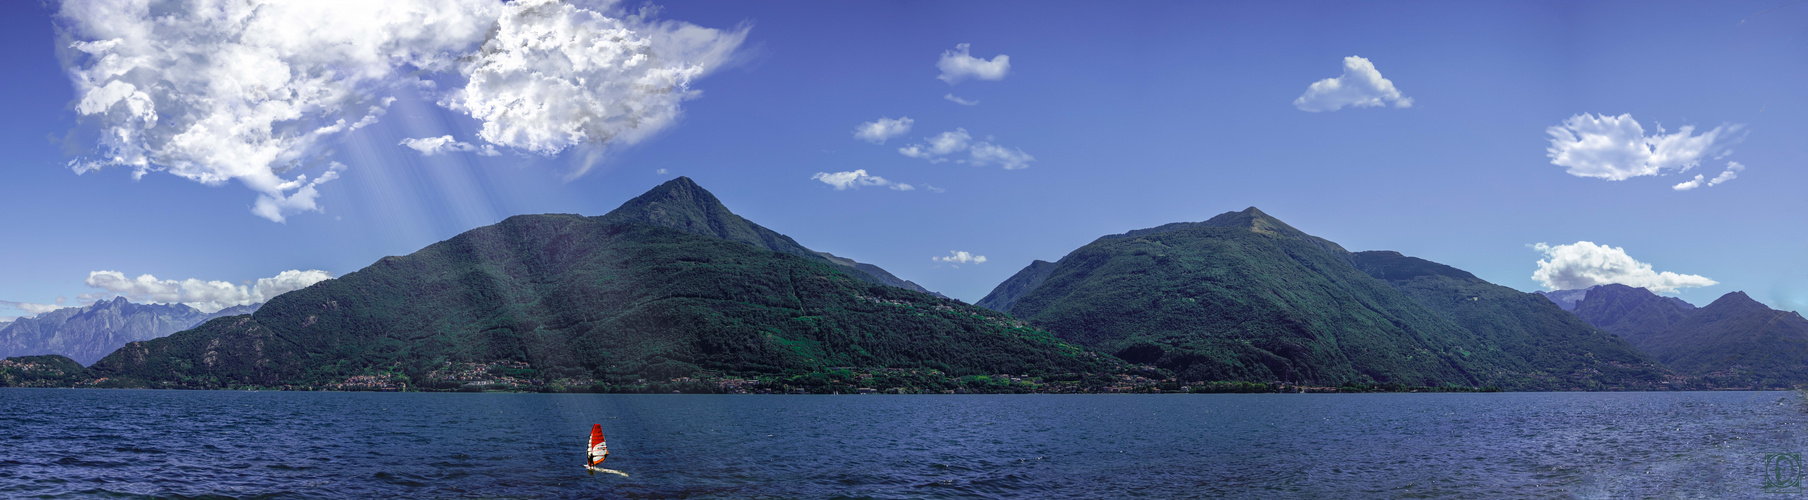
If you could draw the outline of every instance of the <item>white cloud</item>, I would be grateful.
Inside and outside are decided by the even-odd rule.
[[[939,262],[963,264],[970,263],[977,264],[986,262],[987,258],[982,255],[974,255],[965,251],[952,251],[950,256],[932,257],[932,261]]]
[[[54,304],[41,304],[24,302],[8,301],[0,301],[0,306],[8,307],[26,312],[31,315],[36,315],[61,309],[72,306],[65,306],[66,297],[58,297]]]
[[[924,184],[925,189],[931,192],[936,193],[944,193],[948,190],[938,187],[932,185]]]
[[[980,142],[972,145],[969,150],[970,156],[968,163],[978,166],[997,164],[1005,169],[1010,170],[1027,168],[1030,161],[1034,161],[1034,157],[1018,149],[1008,148],[985,142]]]
[[[1001,80],[1007,75],[1010,68],[1009,57],[1000,53],[989,61],[971,56],[969,52],[970,44],[963,43],[957,45],[955,49],[943,53],[937,65],[942,72],[937,78],[951,85],[957,84],[969,78],[994,81]]]
[[[1727,168],[1719,175],[1708,183],[1710,186],[1717,185],[1731,180],[1737,177],[1738,172],[1745,171],[1745,166],[1737,162],[1728,162]]]
[[[872,122],[867,122],[857,126],[853,133],[855,138],[876,144],[882,144],[890,139],[907,133],[911,130],[914,120],[908,117],[903,117],[896,119],[892,119],[887,116]]]
[[[1723,125],[1698,135],[1694,134],[1694,126],[1682,126],[1674,134],[1666,134],[1661,126],[1654,135],[1646,136],[1642,126],[1628,114],[1613,116],[1586,114],[1572,116],[1560,125],[1546,128],[1551,138],[1547,154],[1552,164],[1567,167],[1567,173],[1575,176],[1619,180],[1635,177],[1686,171],[1696,166],[1705,158],[1718,158],[1730,153],[1729,146],[1739,140],[1740,125]]]
[[[976,100],[970,100],[964,99],[949,93],[944,96],[944,99],[965,106],[977,106],[980,102]]]
[[[426,156],[432,156],[452,152],[473,152],[483,156],[497,156],[501,154],[491,145],[487,144],[478,146],[463,142],[457,141],[450,135],[428,138],[410,138],[402,140],[398,145],[404,146],[417,151]]]
[[[1745,166],[1737,162],[1728,162],[1727,169],[1715,178],[1709,181],[1708,185],[1712,186],[1721,184],[1736,178],[1738,173],[1744,170]]]
[[[1728,162],[1727,167],[1722,173],[1712,179],[1705,179],[1704,175],[1698,174],[1692,180],[1677,184],[1673,186],[1673,190],[1684,191],[1694,189],[1703,185],[1709,186],[1713,186],[1721,184],[1736,178],[1738,173],[1744,170],[1745,166],[1737,162]]]
[[[914,158],[924,159],[934,163],[950,161],[949,156],[963,151],[968,153],[966,158],[952,160],[958,163],[979,166],[996,164],[1008,170],[1027,168],[1035,158],[1019,149],[1005,147],[986,141],[974,141],[971,135],[963,128],[957,129],[926,138],[925,142],[906,146],[899,149],[900,154]]]
[[[913,158],[926,159],[936,162],[947,161],[939,157],[966,150],[970,145],[972,137],[964,128],[958,128],[953,131],[948,131],[928,138],[925,144],[910,145],[899,149],[900,153]]]
[[[1596,285],[1614,283],[1643,288],[1660,293],[1671,293],[1680,288],[1710,286],[1718,282],[1699,275],[1686,275],[1669,272],[1654,272],[1651,265],[1633,259],[1621,248],[1599,245],[1586,241],[1579,241],[1573,244],[1552,246],[1541,242],[1532,246],[1547,257],[1537,262],[1538,268],[1531,277],[1549,290],[1581,289]]]
[[[916,189],[913,185],[893,182],[883,178],[869,174],[863,169],[858,170],[830,173],[819,172],[810,178],[833,186],[837,190],[845,190],[851,188],[857,188],[865,186],[884,186],[894,190],[903,191],[911,191]]]
[[[656,170],[656,174],[659,175],[666,175],[668,172],[668,170],[664,168],[661,168]]]
[[[318,186],[337,177],[331,170],[310,181],[296,171],[322,165],[323,139],[373,123],[393,100],[377,96],[392,87],[401,71],[449,69],[457,54],[475,47],[493,21],[494,0],[368,2],[364,1],[273,2],[256,0],[229,2],[63,1],[57,15],[66,67],[79,97],[75,112],[101,127],[95,155],[70,162],[78,174],[110,166],[131,167],[135,178],[156,170],[210,185],[236,180],[259,194],[253,212],[280,223],[288,212],[317,211]]]
[[[1397,108],[1410,108],[1413,104],[1413,99],[1405,97],[1397,90],[1391,81],[1383,77],[1369,60],[1355,55],[1344,58],[1344,73],[1338,77],[1321,80],[1311,84],[1305,92],[1292,103],[1299,109],[1310,112],[1335,111],[1347,106],[1356,107],[1377,107],[1390,104]]]
[[[332,274],[319,270],[289,270],[272,277],[259,279],[252,283],[236,285],[223,281],[206,281],[195,279],[179,280],[160,280],[149,274],[128,279],[121,271],[93,271],[84,282],[89,286],[126,297],[130,300],[147,303],[181,303],[209,313],[229,307],[263,302],[287,292],[303,288],[333,278]]]
[[[610,145],[632,145],[672,125],[680,116],[680,103],[701,94],[689,86],[695,80],[725,65],[747,36],[747,27],[725,32],[675,21],[653,21],[648,10],[632,14],[593,11],[555,0],[520,0],[504,4],[491,35],[460,69],[469,82],[440,102],[451,109],[464,112],[482,122],[478,137],[490,143],[553,157],[568,147],[587,146],[599,152]],[[594,162],[588,162],[574,176],[583,174]]]
[[[464,75],[469,83],[446,96],[445,105],[471,114],[484,124],[478,136],[491,143],[550,155],[573,144],[632,143],[669,125],[678,116],[677,103],[697,95],[688,82],[719,66],[740,43],[747,31],[722,32],[671,21],[652,21],[648,11],[616,18],[550,0],[308,0],[167,1],[93,0],[62,2],[56,15],[62,59],[76,92],[75,112],[100,128],[95,152],[68,165],[79,174],[112,166],[131,167],[134,177],[160,171],[212,186],[235,180],[258,194],[253,213],[278,222],[294,212],[318,211],[319,185],[337,178],[338,165],[326,159],[333,137],[375,123],[394,101],[393,92],[436,87],[421,76]],[[325,166],[327,170],[311,180],[301,172]]]

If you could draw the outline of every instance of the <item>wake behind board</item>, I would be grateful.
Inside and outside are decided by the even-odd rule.
[[[604,435],[601,430],[600,424],[593,424],[592,430],[587,449],[588,460],[586,468],[590,475],[600,472],[628,477],[624,472],[598,467],[608,457],[608,451]]]
[[[593,476],[599,472],[618,475],[625,478],[629,477],[629,474],[624,472],[610,469],[594,467],[586,467],[589,474]]]

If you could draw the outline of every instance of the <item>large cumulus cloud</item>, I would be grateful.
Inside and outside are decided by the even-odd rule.
[[[1681,288],[1710,286],[1718,283],[1704,276],[1654,271],[1653,266],[1630,257],[1623,248],[1600,245],[1587,241],[1579,241],[1572,244],[1559,245],[1535,244],[1533,249],[1544,254],[1545,258],[1538,261],[1537,268],[1532,277],[1549,290],[1582,289],[1601,284],[1617,284],[1645,288],[1657,293],[1672,293]]]
[[[135,176],[161,171],[213,186],[235,180],[257,193],[252,212],[276,222],[301,211],[318,211],[319,185],[335,180],[343,166],[326,159],[331,138],[377,122],[400,90],[425,89],[445,107],[471,115],[481,124],[476,136],[491,144],[549,156],[579,144],[601,150],[612,144],[632,144],[673,124],[681,102],[699,95],[690,82],[725,63],[745,37],[746,29],[723,31],[651,18],[652,11],[626,12],[613,2],[571,3],[549,0],[235,0],[67,0],[57,13],[62,58],[76,90],[75,112],[99,128],[94,152],[69,164],[78,174],[113,166],[131,168]],[[464,81],[438,94],[434,76]]]
[[[1723,157],[1731,153],[1730,147],[1741,140],[1743,126],[1736,124],[1720,125],[1697,135],[1693,126],[1681,126],[1675,133],[1668,133],[1660,125],[1654,133],[1648,134],[1643,126],[1628,113],[1615,116],[1585,113],[1569,117],[1562,124],[1546,128],[1550,144],[1546,152],[1552,164],[1565,167],[1570,175],[1615,181],[1689,171],[1704,161]],[[1734,174],[1723,174],[1719,182],[1730,180],[1745,168],[1729,162],[1728,171]],[[1689,190],[1699,185],[1677,186],[1676,190]]]

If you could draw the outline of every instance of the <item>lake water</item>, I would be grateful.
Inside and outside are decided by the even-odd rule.
[[[1400,394],[796,396],[324,393],[0,389],[0,497],[199,496],[282,498],[410,497],[415,498],[882,497],[1178,498],[1223,496],[1368,498],[1505,497],[1749,497],[1763,494],[1766,453],[1808,452],[1808,409],[1798,394],[1780,392]],[[584,473],[582,451],[591,423],[602,423],[613,452],[606,465],[631,477]]]

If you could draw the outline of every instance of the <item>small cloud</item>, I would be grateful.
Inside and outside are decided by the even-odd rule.
[[[1579,241],[1573,244],[1552,246],[1544,243],[1535,244],[1531,247],[1547,257],[1537,262],[1538,269],[1531,276],[1549,290],[1564,290],[1581,289],[1602,284],[1616,284],[1645,288],[1658,293],[1672,293],[1681,288],[1711,286],[1718,282],[1702,276],[1653,271],[1652,265],[1634,260],[1621,248],[1599,245],[1586,241]]]
[[[945,193],[947,189],[937,187],[932,185],[924,184],[924,188],[934,193]]]
[[[987,258],[982,255],[974,255],[965,251],[955,251],[951,250],[951,255],[947,256],[932,257],[932,261],[939,262],[961,264],[968,264],[966,263],[978,264],[986,262]]]
[[[944,99],[965,106],[977,106],[980,102],[976,100],[970,100],[964,99],[949,93],[944,96]]]
[[[926,138],[924,142],[899,148],[899,153],[909,157],[927,160],[933,163],[951,161],[949,156],[962,152],[967,152],[967,158],[951,160],[958,163],[976,166],[984,166],[996,164],[1008,170],[1027,168],[1031,162],[1036,160],[1033,156],[1016,148],[1009,148],[986,141],[974,141],[971,135],[963,127]]]
[[[994,81],[1001,80],[1007,75],[1010,68],[1009,56],[1001,54],[994,57],[989,61],[973,57],[969,53],[970,44],[961,43],[953,50],[945,51],[936,65],[941,71],[941,75],[936,77],[951,85],[957,84],[969,78]]]
[[[1628,114],[1614,116],[1586,114],[1572,116],[1560,125],[1548,127],[1547,132],[1551,137],[1547,154],[1552,164],[1567,167],[1567,173],[1580,177],[1598,178],[1617,181],[1637,177],[1689,171],[1705,159],[1718,159],[1730,154],[1729,146],[1739,141],[1740,125],[1723,125],[1698,135],[1694,134],[1695,127],[1685,125],[1669,135],[1660,126],[1655,134],[1647,136],[1641,125]]]
[[[899,149],[900,153],[912,158],[927,159],[933,162],[938,162],[939,157],[966,150],[970,145],[972,137],[964,128],[957,128],[956,130],[944,132],[926,139],[926,143],[907,146]]]
[[[664,168],[661,168],[656,170],[656,174],[659,175],[666,175],[668,172],[668,170]]]
[[[397,144],[415,150],[426,156],[433,156],[450,152],[474,152],[483,156],[497,156],[501,154],[491,145],[475,146],[468,143],[457,141],[450,135],[440,137],[426,138],[410,138],[402,140]]]
[[[1745,166],[1737,162],[1728,162],[1727,167],[1722,173],[1712,179],[1705,180],[1705,186],[1715,186],[1737,178],[1738,173],[1744,170]],[[1680,191],[1690,190],[1702,186],[1704,182],[1704,175],[1698,174],[1692,180],[1673,186],[1673,189]]]
[[[1292,102],[1299,109],[1310,112],[1335,111],[1347,106],[1356,107],[1377,107],[1390,104],[1397,108],[1410,108],[1413,104],[1413,100],[1402,95],[1390,80],[1383,77],[1369,60],[1356,56],[1344,58],[1344,73],[1338,77],[1321,80],[1310,85],[1305,93]]]
[[[875,144],[882,144],[890,139],[907,133],[911,130],[914,120],[908,117],[894,119],[883,117],[878,120],[861,124],[854,131],[854,137]]]
[[[880,177],[868,174],[863,168],[858,170],[832,173],[818,172],[810,178],[832,186],[837,190],[855,189],[865,186],[884,186],[894,190],[903,191],[911,191],[916,189],[912,184],[896,183]]]
[[[974,143],[969,150],[970,156],[968,163],[977,166],[982,166],[995,163],[1008,170],[1027,168],[1030,161],[1035,161],[1034,157],[1018,149],[1008,148],[985,142]]]

